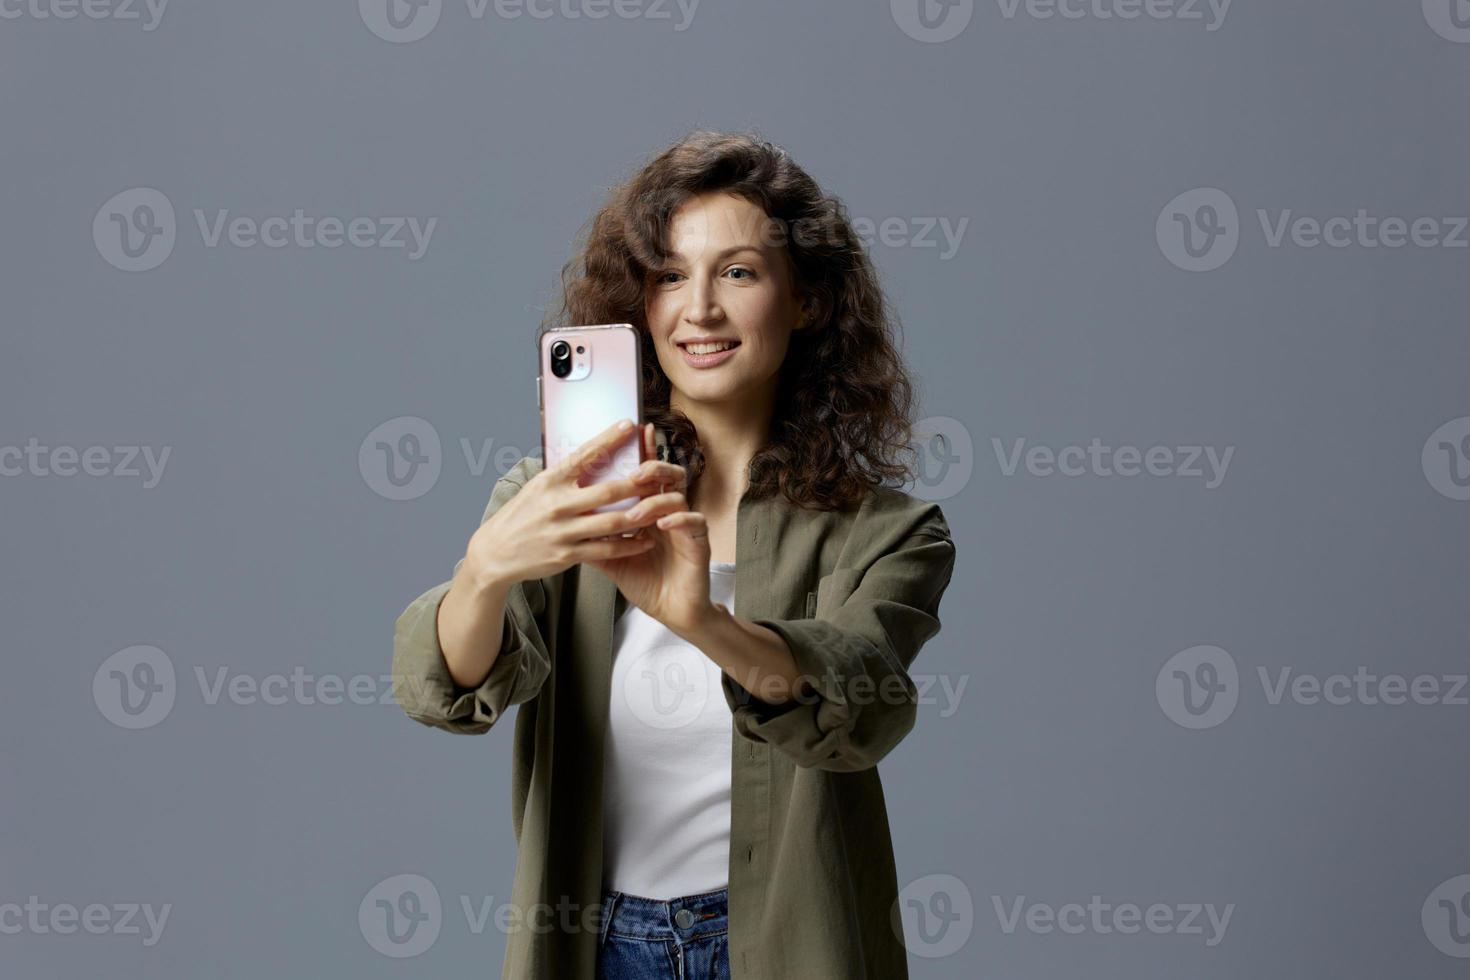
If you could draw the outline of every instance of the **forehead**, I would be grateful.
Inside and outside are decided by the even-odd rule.
[[[776,225],[759,205],[739,196],[722,192],[695,196],[686,201],[670,216],[668,245],[678,256],[695,257],[707,252],[715,253],[738,246],[748,246],[767,253],[772,252]]]

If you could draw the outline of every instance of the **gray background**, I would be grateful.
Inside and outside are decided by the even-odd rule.
[[[25,979],[499,976],[504,935],[470,932],[458,899],[506,901],[515,860],[509,809],[510,726],[465,739],[417,726],[392,705],[206,703],[194,673],[352,675],[388,673],[393,618],[418,592],[446,578],[478,520],[495,472],[471,473],[458,443],[535,447],[532,334],[581,223],[645,155],[692,128],[756,129],[789,150],[858,217],[970,221],[958,252],[874,242],[872,253],[903,322],[925,414],[957,418],[973,441],[972,478],[943,504],[961,552],[939,634],[913,668],[969,685],[949,718],[933,705],[882,767],[902,885],[953,874],[976,911],[958,952],[910,959],[915,978],[1459,977],[1470,967],[1431,943],[1420,909],[1440,883],[1470,871],[1465,760],[1470,707],[1269,703],[1256,672],[1448,674],[1467,670],[1470,504],[1436,491],[1419,458],[1432,431],[1470,413],[1467,249],[1268,246],[1255,214],[1465,216],[1470,46],[1438,36],[1418,3],[1237,1],[1216,31],[1199,20],[1010,17],[992,0],[951,41],[920,42],[885,3],[703,0],[684,31],[673,18],[472,17],[463,0],[446,0],[436,29],[412,44],[380,40],[351,2],[175,2],[151,32],[139,20],[0,18],[0,345],[0,445],[172,447],[162,480],[23,472],[0,478],[6,673],[0,692],[0,902],[172,904],[160,943],[129,935],[0,934],[0,975]],[[413,262],[399,249],[204,246],[192,211],[439,219],[426,255]],[[1206,948],[1206,936],[1003,931],[993,903],[1089,901],[1235,904],[1224,941]],[[1004,474],[990,440],[1031,444],[1236,447],[1219,488],[1185,477]],[[424,874],[445,901],[441,936],[417,959],[381,956],[359,931],[358,904],[381,880]],[[175,249],[151,272],[120,272],[92,241],[92,219],[115,193],[156,187],[178,211]],[[1154,231],[1166,202],[1197,186],[1224,189],[1239,208],[1238,251],[1211,273],[1176,269]],[[1238,707],[1223,725],[1188,731],[1164,711],[1154,681],[1170,656],[1203,643],[1223,647],[1239,667]],[[135,644],[159,647],[177,670],[177,700],[164,721],[136,732],[109,722],[91,688],[106,658]],[[357,458],[368,432],[400,415],[425,418],[442,438],[442,475],[414,500],[387,500]]]

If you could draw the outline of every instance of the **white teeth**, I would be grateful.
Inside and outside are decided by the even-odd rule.
[[[717,353],[731,348],[734,346],[733,342],[725,341],[723,342],[701,343],[691,343],[685,345],[686,350],[695,355],[703,355]]]

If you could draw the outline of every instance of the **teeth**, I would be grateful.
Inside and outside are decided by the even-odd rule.
[[[697,355],[711,354],[723,351],[731,348],[735,345],[733,342],[726,341],[722,342],[700,343],[692,343],[685,345],[687,350],[691,353]]]

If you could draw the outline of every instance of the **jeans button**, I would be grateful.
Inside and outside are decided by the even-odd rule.
[[[688,929],[694,924],[695,920],[694,914],[689,909],[681,909],[674,915],[674,921],[677,926],[682,929]]]

